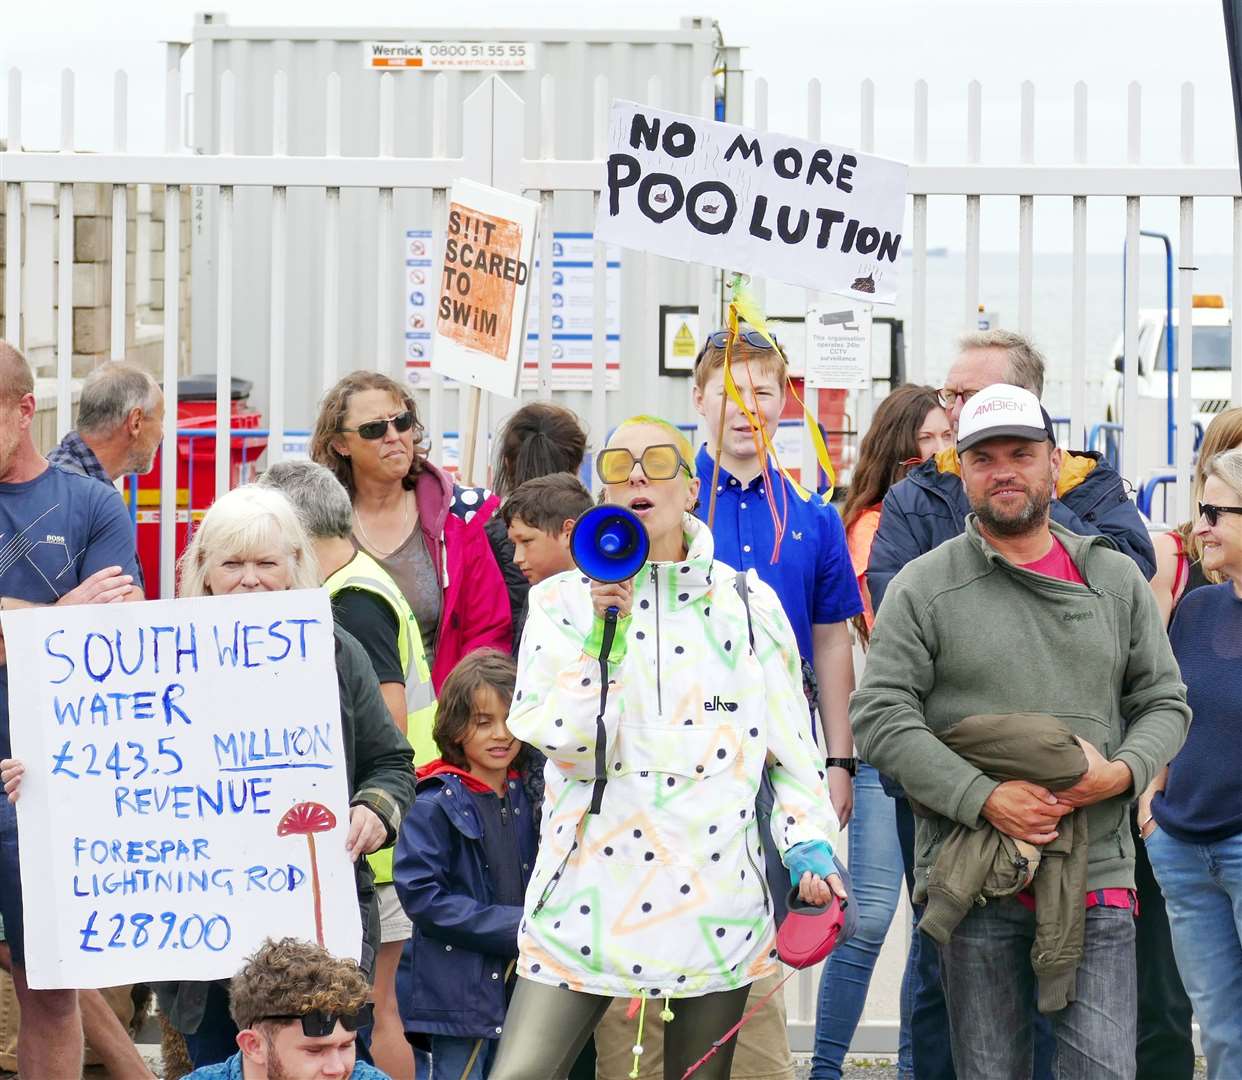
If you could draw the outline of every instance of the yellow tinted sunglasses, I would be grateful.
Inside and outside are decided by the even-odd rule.
[[[685,469],[688,476],[693,477],[693,473],[674,444],[656,444],[646,448],[638,459],[628,449],[620,447],[604,449],[596,456],[596,471],[601,481],[606,484],[617,484],[626,482],[631,475],[635,462],[639,463],[645,476],[650,480],[669,480],[674,478],[680,469]]]

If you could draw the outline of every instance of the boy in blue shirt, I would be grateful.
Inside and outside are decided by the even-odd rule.
[[[766,455],[750,423],[735,401],[726,399],[721,426],[726,330],[711,334],[695,363],[693,394],[694,409],[703,417],[709,438],[697,455],[695,467],[703,489],[697,515],[707,521],[715,474],[715,514],[712,526],[716,557],[740,570],[752,569],[777,592],[797,639],[810,700],[817,701],[828,753],[828,778],[833,806],[843,826],[847,823],[853,803],[851,778],[856,767],[847,704],[853,688],[853,666],[848,621],[863,610],[839,513],[815,495],[805,503]],[[730,355],[733,377],[747,409],[761,422],[769,440],[774,438],[786,398],[787,368],[785,356],[754,330],[743,329]],[[787,516],[777,561],[772,561],[777,535],[768,497],[772,497],[779,517]],[[713,454],[721,446],[718,476]]]
[[[724,362],[728,331],[711,333],[695,364],[693,394],[694,409],[703,417],[709,439],[696,455],[695,468],[702,485],[697,516],[707,521],[715,483],[715,508],[711,524],[716,558],[740,570],[753,570],[776,591],[798,642],[808,700],[821,716],[827,750],[827,771],[831,801],[842,826],[847,824],[853,805],[852,778],[856,768],[847,706],[854,684],[848,621],[863,610],[840,516],[816,495],[805,503],[780,473],[741,408],[724,394]],[[743,329],[731,351],[731,370],[743,402],[772,440],[787,398],[787,364],[784,355],[754,330]],[[771,1077],[793,1075],[780,996],[756,1011],[753,1021],[740,1031],[734,1066],[739,1075]],[[766,818],[770,811],[770,791],[761,791],[757,804],[774,897],[784,896],[783,872],[774,858]],[[754,1009],[776,983],[762,980],[753,984],[748,1009]],[[778,558],[773,562],[777,536],[769,496],[784,527]],[[777,903],[778,921],[783,915],[783,903]],[[719,471],[713,457],[720,446]]]

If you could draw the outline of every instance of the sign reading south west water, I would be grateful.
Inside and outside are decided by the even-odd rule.
[[[321,589],[95,606],[52,607],[5,613],[12,747],[28,767],[17,806],[24,905],[27,978],[33,988],[102,987],[136,982],[228,978],[268,935],[318,940],[337,956],[358,957],[361,933],[353,868],[346,851],[349,811],[330,607]]]

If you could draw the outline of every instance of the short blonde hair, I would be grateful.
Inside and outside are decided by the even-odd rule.
[[[195,597],[211,595],[206,580],[211,567],[231,558],[258,553],[271,546],[283,546],[290,561],[290,589],[315,588],[321,584],[318,567],[307,535],[291,503],[283,493],[274,488],[246,485],[228,492],[216,500],[207,512],[178,563],[180,582],[178,596]]]
[[[788,379],[788,365],[784,350],[778,343],[776,348],[756,348],[740,338],[734,342],[730,357],[730,366],[741,363],[755,363],[765,370],[771,371],[783,387]],[[723,369],[726,349],[717,348],[708,341],[701,350],[695,362],[693,378],[697,390],[704,390],[708,379],[718,370]],[[751,328],[743,325],[738,328],[743,332]]]

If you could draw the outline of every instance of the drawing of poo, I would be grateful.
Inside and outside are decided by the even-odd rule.
[[[869,274],[863,277],[855,278],[851,286],[852,290],[870,294],[874,294],[876,290],[876,286],[873,274]]]
[[[277,829],[277,836],[304,835],[308,845],[311,867],[313,901],[317,943],[323,947],[324,942],[321,895],[314,835],[334,829],[337,822],[334,814],[322,804],[307,801],[296,804],[281,817]]]

